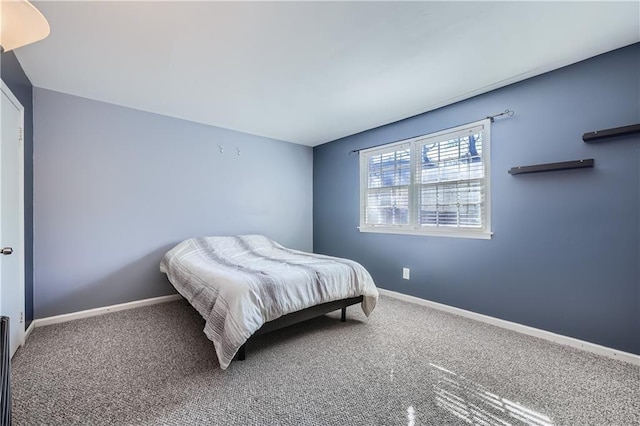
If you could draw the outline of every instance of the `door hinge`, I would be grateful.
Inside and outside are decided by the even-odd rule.
[[[19,129],[19,139],[22,143],[24,140],[24,130],[21,126]]]
[[[23,323],[24,321],[24,312],[20,312],[20,321],[18,322]]]

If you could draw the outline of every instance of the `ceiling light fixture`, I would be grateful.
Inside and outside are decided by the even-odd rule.
[[[50,27],[44,16],[27,0],[2,0],[0,3],[0,45],[5,53],[6,52],[46,38],[50,32]]]

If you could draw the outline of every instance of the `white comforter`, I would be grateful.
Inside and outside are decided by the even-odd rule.
[[[206,320],[204,332],[214,344],[221,368],[226,369],[236,353],[249,337],[265,323],[286,314],[331,301],[364,295],[362,306],[364,312],[368,317],[374,308],[378,297],[378,291],[369,273],[358,263],[350,260],[314,254],[288,249],[261,235],[247,235],[231,237],[208,237],[189,239],[179,244],[168,252],[161,261],[160,270],[166,274],[173,285]]]

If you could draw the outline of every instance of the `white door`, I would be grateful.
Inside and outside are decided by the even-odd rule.
[[[10,318],[10,337],[11,357],[24,341],[24,225],[23,205],[23,107],[9,90],[5,84],[0,81],[0,88],[2,93],[0,111],[1,118],[0,183],[0,314]]]

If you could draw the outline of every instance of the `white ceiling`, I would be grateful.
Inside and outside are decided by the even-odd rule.
[[[427,111],[624,46],[640,41],[640,2],[615,2],[174,2],[33,2],[50,22],[51,34],[46,40],[16,50],[17,57],[34,86],[267,137],[313,146]]]

